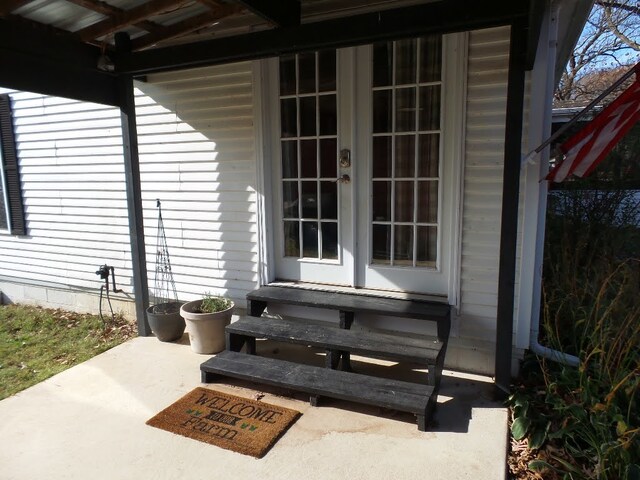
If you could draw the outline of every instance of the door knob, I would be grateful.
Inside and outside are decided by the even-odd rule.
[[[348,184],[351,182],[350,176],[347,174],[343,174],[341,177],[336,180],[337,183],[341,183]]]

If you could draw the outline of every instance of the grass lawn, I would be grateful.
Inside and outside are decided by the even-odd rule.
[[[113,321],[109,316],[105,316],[105,326],[99,316],[23,305],[0,305],[0,400],[42,381],[64,370],[82,362],[119,344],[136,335],[136,326],[118,315]]]

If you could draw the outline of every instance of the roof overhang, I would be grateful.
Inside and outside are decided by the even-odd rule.
[[[108,37],[110,42],[119,35],[113,29],[128,22],[137,22],[125,28],[132,30],[136,25],[149,30],[158,29],[157,17],[144,18],[144,5],[168,4],[180,0],[71,0],[73,4],[89,5],[111,12],[118,9],[113,5],[133,4],[138,6],[113,16],[114,25],[108,26],[103,19],[88,25],[77,20],[73,24],[77,31],[62,31],[59,18],[47,25],[47,10],[32,12],[31,19],[1,13],[11,7],[0,6],[0,86],[119,106],[116,78],[120,75],[140,76],[155,72],[220,64],[325,48],[336,48],[434,33],[449,33],[505,25],[516,25],[527,30],[528,41],[525,53],[531,64],[537,44],[541,14],[546,1],[536,0],[521,1],[503,0],[484,1],[470,0],[379,0],[375,3],[358,0],[339,2],[324,0],[269,2],[238,0],[222,4],[243,9],[238,21],[245,22],[239,27],[227,22],[218,37],[210,25],[201,36],[193,32],[178,40],[167,40],[162,44],[136,50],[140,38],[148,38],[152,32],[142,37],[131,36],[128,30],[121,31],[130,41],[121,42],[122,49],[116,51],[111,43],[95,44]],[[28,6],[45,5],[33,0],[10,0],[15,5],[25,5],[13,11],[20,13]],[[218,0],[197,0],[203,4],[221,5]],[[167,37],[171,25],[161,25],[160,31]],[[257,18],[256,23],[247,23],[249,18]],[[325,10],[319,10],[318,4],[325,6]],[[302,5],[302,14],[297,10]]]

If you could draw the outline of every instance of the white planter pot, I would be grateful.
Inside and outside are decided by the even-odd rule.
[[[196,353],[205,354],[217,353],[225,349],[225,327],[230,323],[233,311],[234,303],[226,310],[214,313],[195,313],[194,310],[199,310],[202,300],[196,300],[183,304],[180,310],[180,314],[185,320],[192,350]]]

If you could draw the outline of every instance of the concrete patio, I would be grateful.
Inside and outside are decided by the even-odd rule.
[[[318,407],[311,407],[304,396],[227,379],[206,387],[250,398],[264,393],[263,401],[302,411],[300,418],[263,459],[256,459],[147,426],[145,421],[194,388],[200,385],[199,365],[210,356],[193,354],[186,335],[180,343],[162,343],[151,337],[139,337],[0,402],[0,476],[1,480],[64,479],[294,479],[456,479],[493,480],[505,478],[507,430],[507,409],[491,400],[492,384],[490,378],[445,371],[434,425],[427,433],[419,432],[411,415],[327,399]],[[354,367],[379,370],[398,376],[419,378],[420,372],[387,362],[362,363],[355,357]],[[259,349],[260,354],[280,355],[283,347],[262,344]],[[321,356],[306,348],[301,355]]]

